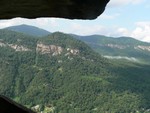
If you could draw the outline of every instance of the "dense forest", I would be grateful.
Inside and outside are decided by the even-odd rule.
[[[25,35],[25,34],[7,30],[0,30],[0,94],[8,97],[38,112],[51,113],[146,113],[150,112],[150,74],[150,65],[120,60],[109,60],[103,57],[94,51],[82,41],[75,39],[72,35],[68,35],[63,33],[57,32],[41,38],[36,38],[35,36]]]

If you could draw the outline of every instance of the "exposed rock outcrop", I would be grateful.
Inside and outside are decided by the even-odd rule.
[[[67,52],[68,56],[69,54],[78,55],[79,54],[79,50],[78,49],[74,49],[68,48],[67,49],[68,54]]]
[[[8,19],[16,17],[32,18],[43,17],[56,17],[72,19],[94,19],[100,15],[101,14],[102,14],[105,9],[106,4],[110,1],[108,0],[35,0],[0,0],[1,7],[0,8],[0,19]]]
[[[81,52],[77,49],[67,48],[66,50],[60,46],[54,45],[46,45],[42,43],[38,43],[36,48],[36,52],[42,54],[49,54],[53,56],[54,56],[62,54],[63,51],[65,54],[65,56],[76,55],[77,55]]]
[[[21,45],[20,46],[15,44],[11,44],[5,43],[0,41],[0,47],[7,47],[7,46],[15,50],[16,51],[30,51],[32,50],[28,48]]]
[[[7,45],[2,42],[0,42],[0,47],[5,47]]]
[[[37,43],[36,51],[42,54],[51,54],[53,56],[61,54],[63,50],[63,48],[59,46],[53,45],[47,45],[40,43],[38,45]]]
[[[139,45],[133,48],[135,49],[147,51],[150,51],[150,46],[145,46]]]
[[[15,45],[11,44],[7,45],[10,47],[11,47],[11,48],[16,50],[17,51],[32,51],[26,47],[22,46]]]

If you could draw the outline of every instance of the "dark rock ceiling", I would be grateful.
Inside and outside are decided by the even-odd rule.
[[[56,17],[60,18],[77,19],[93,19],[97,18],[100,14],[102,14],[105,9],[106,4],[110,1],[108,0],[0,0],[0,19],[9,19],[17,17],[30,18],[30,19],[34,18],[43,17]]]
[[[8,98],[1,95],[0,96],[0,113],[36,113],[28,109],[17,103],[13,101]]]

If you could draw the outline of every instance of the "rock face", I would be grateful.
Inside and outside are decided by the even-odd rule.
[[[133,48],[140,50],[149,51],[150,51],[150,46],[146,46],[138,45],[139,46]]]
[[[0,47],[7,47],[7,46],[15,50],[16,51],[32,51],[30,49],[21,45],[21,46],[15,44],[11,44],[5,43],[0,40]]]
[[[9,44],[8,46],[14,49],[16,50],[14,51],[31,51],[31,50],[23,46],[13,45],[14,44]]]
[[[63,50],[62,47],[54,45],[45,45],[41,43],[37,44],[37,46],[36,51],[41,53],[42,54],[52,54],[52,56],[58,55],[61,54]]]
[[[61,55],[63,51],[64,52],[65,51],[64,48],[60,47],[62,46],[52,45],[46,45],[42,43],[38,43],[36,48],[36,52],[42,54],[48,54],[54,56]],[[66,50],[65,56],[76,55],[77,55],[81,52],[77,49],[74,49],[68,48]]]
[[[8,19],[16,17],[32,18],[43,17],[56,17],[72,19],[94,19],[100,15],[101,14],[102,14],[105,9],[106,4],[110,1],[108,0],[35,0],[0,0],[1,7],[0,8],[0,19]]]
[[[77,49],[75,49],[67,48],[67,52],[69,53],[66,54],[70,55],[70,54],[74,55],[78,55],[79,54],[79,50]]]

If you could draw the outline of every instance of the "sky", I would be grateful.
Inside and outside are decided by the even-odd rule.
[[[91,35],[96,34],[109,36],[116,37],[125,36],[132,37],[139,40],[147,42],[150,42],[150,12],[149,14],[150,6],[150,0],[110,0],[103,14],[98,17],[97,19],[93,20],[74,20],[55,18],[42,18],[32,19],[16,18],[8,20],[0,20],[0,29],[3,28],[10,26],[25,24],[35,26],[49,31],[52,32],[61,31],[59,32],[71,33],[79,35]]]

